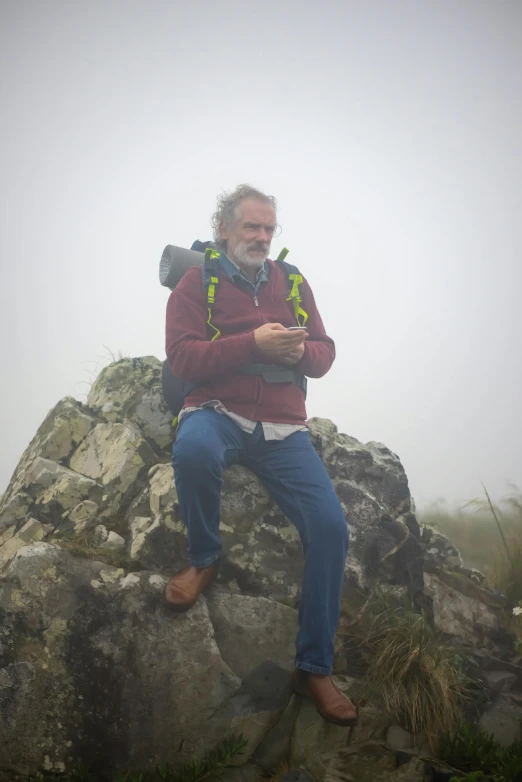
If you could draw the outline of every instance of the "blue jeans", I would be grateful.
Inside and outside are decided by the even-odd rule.
[[[240,463],[251,469],[260,479],[282,511],[299,531],[305,558],[301,598],[299,606],[299,628],[296,644],[296,667],[317,674],[330,674],[332,670],[335,634],[338,622],[345,561],[348,548],[348,530],[345,517],[327,472],[312,443],[309,432],[297,432],[282,441],[265,441],[261,424],[250,434],[245,433],[229,418],[210,409],[192,412],[181,422],[173,451],[172,461],[181,514],[187,527],[191,562],[196,567],[208,566],[219,558],[222,545],[219,534],[220,504],[224,468],[234,463]]]

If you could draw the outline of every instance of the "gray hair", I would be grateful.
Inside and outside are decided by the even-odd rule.
[[[226,241],[221,238],[220,233],[220,226],[223,224],[231,226],[235,223],[239,216],[238,212],[238,208],[242,201],[246,199],[255,199],[269,204],[277,213],[277,206],[276,199],[272,196],[268,196],[255,188],[247,184],[241,184],[233,192],[220,195],[217,200],[217,209],[211,219],[214,241],[218,249],[222,250],[226,249]]]

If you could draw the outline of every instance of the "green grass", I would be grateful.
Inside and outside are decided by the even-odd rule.
[[[500,746],[493,737],[488,735],[469,725],[461,725],[454,733],[445,735],[442,740],[440,746],[439,757],[457,772],[450,782],[522,782],[522,742],[516,742],[506,749]]]
[[[462,508],[452,511],[440,503],[418,514],[420,523],[429,524],[448,537],[460,551],[466,564],[484,571],[487,575],[490,586],[502,592],[506,597],[510,608],[518,605],[522,600],[522,569],[520,565],[522,554],[522,495],[516,486],[511,486],[511,492],[497,504],[493,503],[484,486],[484,497],[471,500]]]

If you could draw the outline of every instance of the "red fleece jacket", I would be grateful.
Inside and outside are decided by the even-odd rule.
[[[259,351],[255,343],[254,330],[265,323],[277,322],[287,327],[295,325],[292,303],[286,301],[288,284],[284,271],[272,261],[268,261],[268,280],[259,290],[257,307],[252,293],[234,284],[224,272],[220,274],[211,321],[222,333],[213,343],[207,323],[207,298],[202,282],[201,267],[194,267],[187,272],[169,297],[166,318],[166,354],[172,372],[183,381],[201,383],[185,398],[185,407],[196,407],[211,400],[219,400],[228,410],[251,420],[281,423],[304,424],[306,420],[305,396],[302,390],[292,383],[269,384],[260,376],[236,374],[243,364],[250,362],[272,363],[268,357]],[[292,367],[295,371],[312,378],[319,378],[327,373],[335,358],[335,343],[327,336],[308,283],[304,280],[301,286],[302,308],[308,313],[307,328],[309,334],[302,359]]]

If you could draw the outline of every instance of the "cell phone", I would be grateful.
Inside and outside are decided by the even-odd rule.
[[[302,326],[291,326],[293,327],[288,327],[287,331],[288,330],[300,330],[307,331],[306,327]]]

